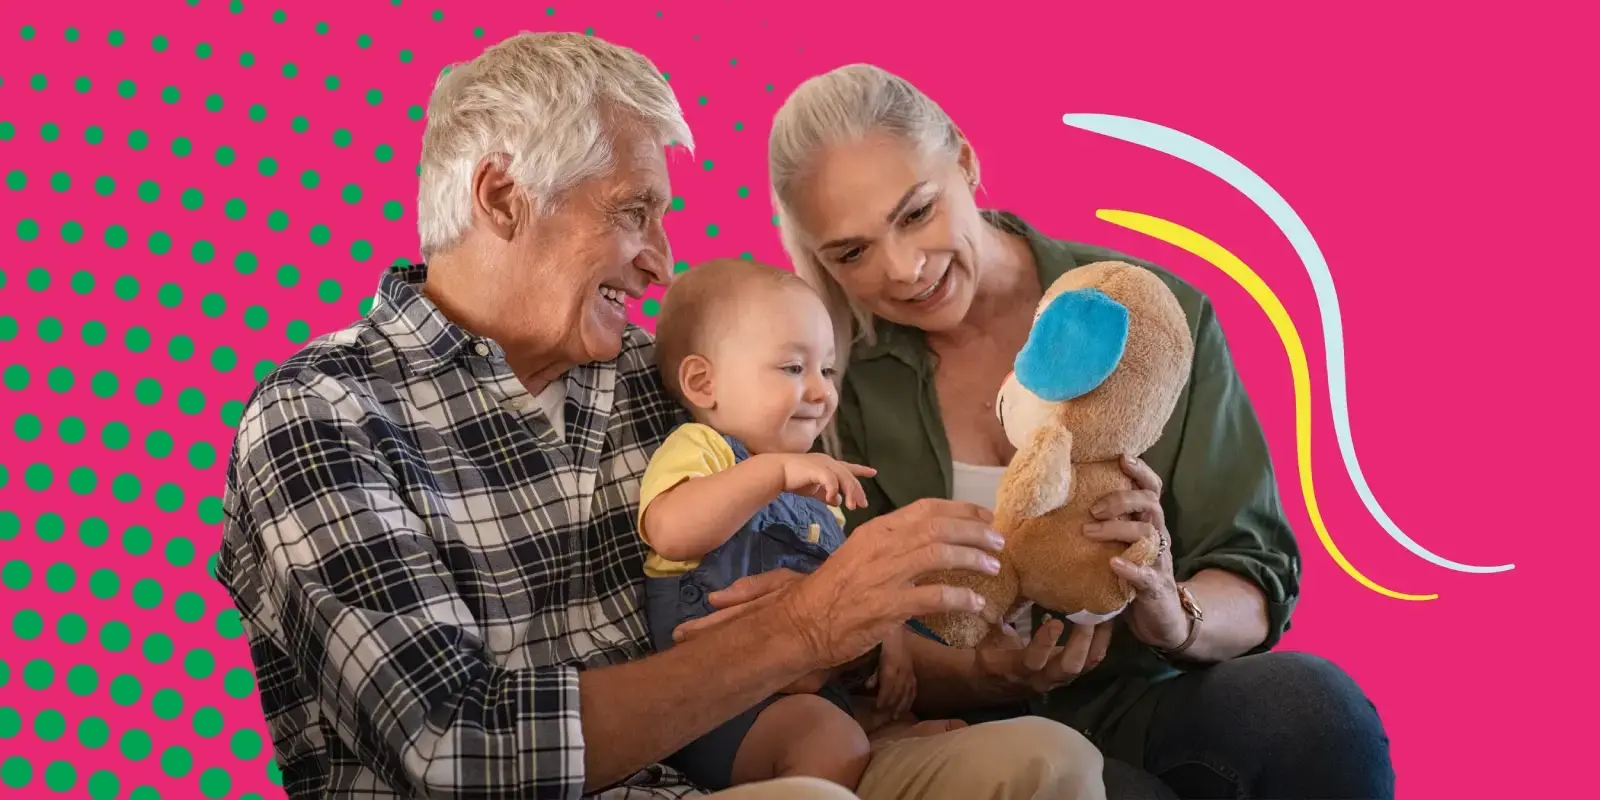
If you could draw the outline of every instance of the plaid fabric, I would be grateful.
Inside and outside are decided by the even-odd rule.
[[[386,273],[369,317],[311,343],[262,381],[242,418],[227,472],[225,533],[217,571],[243,616],[269,727],[289,797],[578,798],[586,776],[577,684],[580,670],[641,658],[649,643],[641,602],[645,548],[635,529],[639,484],[650,454],[684,417],[658,384],[649,334],[631,325],[617,361],[576,367],[566,375],[566,438],[563,442],[506,365],[501,348],[452,324],[418,291],[426,267],[403,267]],[[657,765],[596,797],[611,799],[682,797],[698,794],[679,774]]]

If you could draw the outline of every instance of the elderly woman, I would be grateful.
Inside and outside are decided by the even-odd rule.
[[[1033,634],[1028,644],[1010,627],[975,651],[957,651],[923,640],[917,657],[927,711],[947,712],[981,702],[1027,706],[1081,730],[1108,756],[1108,792],[1116,794],[1113,760],[1139,765],[1183,797],[1391,797],[1394,781],[1385,733],[1374,707],[1343,670],[1313,655],[1269,652],[1286,628],[1299,590],[1299,552],[1280,505],[1264,438],[1211,307],[1200,292],[1163,270],[1116,252],[1052,238],[1016,216],[975,206],[980,164],[972,147],[940,107],[908,82],[873,66],[853,65],[810,79],[796,90],[777,114],[770,140],[770,175],[784,243],[797,270],[829,300],[851,363],[845,368],[835,445],[844,459],[877,467],[879,477],[866,483],[870,504],[850,521],[854,526],[925,497],[953,498],[992,507],[999,475],[1013,454],[991,405],[1026,336],[1042,289],[1065,271],[1090,262],[1115,258],[1151,268],[1169,284],[1187,312],[1196,346],[1192,377],[1159,444],[1124,466],[1140,489],[1103,498],[1102,537],[1126,541],[1170,535],[1170,553],[1152,568],[1115,566],[1138,592],[1129,610],[1111,624],[1073,629],[1038,612],[1014,622]]]

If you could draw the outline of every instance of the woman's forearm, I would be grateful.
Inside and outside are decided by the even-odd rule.
[[[1232,572],[1218,569],[1207,569],[1199,572],[1184,584],[1193,594],[1204,615],[1195,640],[1181,656],[1183,660],[1204,663],[1215,663],[1239,656],[1260,645],[1270,632],[1265,596],[1257,586]]]
[[[978,662],[976,650],[948,647],[918,635],[906,636],[906,648],[911,658],[917,681],[917,696],[914,710],[923,717],[938,717],[978,708],[1025,700],[1028,695],[1027,687],[1010,687],[1003,682],[984,675]]]

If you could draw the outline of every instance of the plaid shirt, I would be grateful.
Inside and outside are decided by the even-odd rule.
[[[580,671],[644,657],[649,643],[641,602],[645,547],[635,528],[639,483],[651,453],[684,416],[661,389],[648,333],[630,325],[618,360],[575,367],[566,376],[564,442],[512,373],[499,346],[451,323],[419,291],[426,267],[403,267],[384,274],[375,307],[366,319],[311,343],[262,381],[242,417],[227,475],[225,532],[217,570],[244,619],[268,725],[290,797],[578,798],[586,775],[578,689]],[[596,797],[611,799],[683,797],[699,794],[678,773],[656,765]]]

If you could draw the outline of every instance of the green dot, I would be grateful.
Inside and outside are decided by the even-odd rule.
[[[442,22],[444,18],[444,13],[441,9],[436,9],[431,12],[431,18],[436,22]]]
[[[66,675],[66,684],[69,692],[80,697],[92,695],[98,687],[98,674],[91,666],[80,664],[71,668]],[[98,739],[98,743],[93,744],[83,739],[85,735],[84,726],[89,725],[91,718],[80,725],[80,739],[86,746],[97,747],[105,741],[103,736]]]
[[[224,345],[214,349],[211,355],[211,365],[219,372],[229,372],[237,366],[238,358],[236,353],[231,347]]]
[[[168,48],[169,42],[165,36],[158,35],[152,38],[151,48],[156,52],[163,52]]]
[[[45,122],[40,127],[40,135],[41,139],[47,142],[53,142],[60,136],[60,130],[57,124],[50,122]]]
[[[136,195],[142,200],[146,202],[154,202],[158,200],[160,195],[160,188],[158,184],[153,181],[147,180],[140,183],[136,189]]]
[[[247,209],[246,203],[241,198],[231,198],[224,203],[224,215],[231,220],[237,220],[241,219],[245,216]]]
[[[331,91],[335,91],[340,88],[341,83],[340,79],[335,75],[330,75],[324,78],[324,85],[327,90]]]
[[[136,383],[134,389],[135,399],[140,403],[147,406],[154,405],[160,401],[163,391],[161,384],[155,378],[144,378]]]
[[[327,226],[322,224],[314,224],[310,229],[309,235],[312,243],[319,246],[327,244],[331,237],[331,232]]]
[[[256,255],[248,251],[240,251],[234,258],[234,268],[239,274],[246,275],[253,273],[259,265],[259,260]]]
[[[111,698],[114,703],[124,706],[131,706],[137,703],[142,696],[143,690],[141,685],[137,678],[131,675],[124,674],[118,676],[111,681],[109,689]]]
[[[399,58],[402,63],[411,63],[414,57],[413,53],[408,49],[402,49],[399,53]]]
[[[30,86],[36,91],[44,91],[48,85],[48,77],[42,74],[35,74],[30,77]]]
[[[40,320],[37,325],[37,335],[43,341],[48,343],[58,341],[62,334],[62,326],[59,320],[52,317],[45,317]]]
[[[98,599],[110,599],[115,596],[119,588],[120,580],[116,572],[109,569],[102,568],[91,574],[88,583],[91,595]],[[101,536],[100,543],[104,542],[105,537]]]
[[[26,174],[19,170],[13,170],[6,175],[6,184],[8,188],[14,191],[22,191],[26,188],[27,182],[27,178]]]
[[[254,330],[258,330],[265,327],[268,322],[268,313],[264,306],[254,305],[246,309],[243,316],[243,320],[246,327]]]
[[[161,768],[166,775],[173,778],[181,778],[187,776],[193,765],[193,760],[188,750],[181,746],[175,745],[165,749],[160,758]]]
[[[320,183],[320,178],[317,172],[308,169],[303,172],[300,177],[300,182],[303,187],[307,189],[316,189]]]
[[[17,437],[24,441],[34,441],[42,432],[42,423],[39,417],[30,413],[25,413],[18,416],[14,422],[13,429]]]
[[[218,767],[213,767],[205,770],[201,773],[199,784],[200,791],[203,796],[211,800],[218,800],[227,796],[232,787],[231,779],[227,771]]]
[[[171,435],[161,430],[152,430],[145,439],[145,451],[154,458],[163,458],[170,454],[174,445]]]
[[[255,62],[255,58],[252,52],[244,51],[239,55],[239,63],[241,67],[248,68],[253,66]]]
[[[87,144],[94,145],[100,145],[104,140],[104,129],[97,125],[91,125],[86,127],[84,137]]]
[[[184,494],[182,489],[175,484],[167,483],[159,486],[155,492],[154,499],[158,509],[169,513],[178,511],[184,503]]]
[[[69,221],[63,223],[60,229],[60,236],[63,241],[69,244],[74,244],[81,240],[83,235],[83,229],[81,224],[75,221]]]
[[[90,467],[79,467],[74,469],[69,473],[68,480],[69,489],[74,493],[81,496],[85,496],[93,493],[97,486],[97,475]]]
[[[216,113],[221,111],[224,106],[224,100],[220,95],[214,94],[209,94],[204,101],[204,107],[210,112]]]
[[[16,320],[12,317],[4,315],[0,315],[0,341],[9,341],[13,339],[18,335],[19,329]]]
[[[103,175],[96,178],[93,185],[95,193],[101,196],[109,196],[115,192],[116,180],[112,177]]]
[[[66,731],[66,722],[64,716],[58,711],[51,709],[41,710],[35,717],[34,722],[35,735],[40,739],[46,741],[55,741],[63,737]]]
[[[4,371],[3,384],[9,389],[16,391],[22,391],[27,387],[30,381],[29,371],[23,365],[14,364],[7,367]]]
[[[52,542],[59,540],[65,533],[65,524],[63,519],[60,515],[53,512],[43,512],[35,520],[36,534],[41,541]]]
[[[284,78],[293,79],[298,75],[298,67],[292,62],[286,62],[281,69],[281,73]]]
[[[223,679],[223,687],[226,694],[236,699],[242,699],[248,697],[254,691],[255,681],[249,670],[241,667],[235,667],[226,672]]]
[[[98,770],[89,776],[85,785],[91,800],[114,800],[120,792],[120,782],[116,774],[108,770]]]
[[[214,496],[209,496],[201,499],[197,505],[197,515],[202,523],[208,525],[220,524],[223,519],[223,512],[221,499]]]
[[[309,127],[309,121],[303,116],[296,116],[291,121],[291,129],[296,133],[305,133]]]
[[[262,122],[266,117],[267,112],[265,107],[260,104],[252,104],[247,111],[247,117],[254,122]]]
[[[15,614],[12,621],[13,633],[19,638],[25,640],[33,640],[41,634],[44,626],[42,617],[37,611],[30,609],[22,609]]]
[[[18,221],[16,228],[16,234],[18,238],[24,241],[33,241],[39,236],[39,226],[37,222],[31,219],[26,218]]]
[[[139,556],[148,552],[151,548],[152,538],[150,531],[142,525],[132,525],[123,532],[123,546],[128,555]]]
[[[197,240],[191,245],[190,252],[190,256],[191,260],[198,264],[206,264],[211,262],[215,257],[215,247],[211,242],[204,240]]]
[[[221,145],[214,151],[214,160],[220,166],[230,166],[236,160],[236,154],[234,149],[227,145]]]
[[[102,719],[96,716],[88,716],[81,720],[78,725],[77,734],[78,741],[86,748],[96,749],[105,745],[109,740],[110,734],[109,725]],[[94,687],[99,681],[93,669],[83,664],[69,672],[68,680],[70,685],[72,680],[71,675],[75,673],[88,675],[88,692],[76,692],[81,695],[86,695],[92,693]]]
[[[180,203],[183,208],[191,211],[200,209],[203,205],[204,201],[204,197],[203,193],[200,189],[191,187],[185,190],[180,197]]]
[[[162,633],[157,632],[150,635],[145,639],[141,649],[146,660],[154,664],[164,663],[171,658],[174,648],[170,637]],[[155,699],[159,702],[163,696],[162,692],[158,692]]]
[[[209,705],[196,709],[191,719],[191,726],[196,734],[204,738],[214,738],[222,732],[224,725],[224,720],[219,710]]]
[[[120,652],[129,646],[131,639],[131,633],[126,624],[120,621],[113,620],[102,626],[99,636],[100,642],[103,648],[111,652]]]
[[[712,237],[716,237],[720,231],[718,225],[714,223],[706,225],[706,235]]]
[[[64,644],[73,645],[82,641],[87,635],[87,624],[81,615],[70,612],[61,616],[57,621],[57,638]]]
[[[108,449],[119,450],[127,446],[130,438],[130,432],[126,425],[120,422],[113,421],[106,424],[102,430],[102,442]]]
[[[223,423],[229,427],[237,427],[241,419],[245,407],[243,403],[235,400],[236,401],[229,401],[221,407],[220,412]]]
[[[153,714],[160,719],[169,721],[181,716],[184,704],[183,697],[176,691],[169,688],[158,690],[152,697],[151,704]],[[170,642],[168,642],[166,655],[159,660],[151,659],[152,663],[163,663],[171,655]]]
[[[239,729],[230,738],[230,749],[234,756],[242,760],[252,760],[260,754],[264,746],[261,736],[255,731],[248,729]]]
[[[109,527],[103,519],[91,516],[84,519],[79,528],[79,538],[87,547],[96,548],[104,544],[109,537]],[[111,586],[115,587],[116,574],[102,569],[96,573],[107,572],[112,580]],[[93,590],[93,582],[90,589]],[[112,593],[116,592],[113,587]]]
[[[343,148],[349,146],[352,140],[351,134],[348,130],[340,128],[335,130],[332,135],[335,146]]]
[[[20,520],[14,511],[0,510],[0,541],[15,539],[20,530]]]
[[[355,184],[347,184],[341,190],[341,197],[346,203],[353,204],[359,203],[363,197],[363,192],[360,186]]]
[[[54,667],[48,662],[41,659],[34,659],[25,665],[23,671],[23,682],[25,686],[36,691],[44,691],[50,688],[54,680]]]
[[[333,279],[324,279],[318,286],[317,292],[318,298],[324,302],[331,303],[337,302],[342,296],[342,287],[340,283]]]
[[[160,604],[163,593],[161,585],[153,579],[145,578],[134,584],[131,591],[133,601],[136,607],[148,610],[156,607]]]
[[[26,562],[19,560],[13,560],[6,563],[0,570],[0,584],[11,590],[20,591],[26,589],[31,581],[31,569]]]
[[[269,229],[275,231],[282,231],[286,229],[289,223],[287,213],[281,210],[274,210],[268,214],[267,223]]]
[[[54,563],[46,572],[45,579],[46,586],[53,591],[63,593],[70,591],[76,583],[76,575],[71,565],[63,562]]]
[[[151,336],[147,330],[139,326],[134,326],[124,333],[124,345],[130,352],[137,353],[143,352],[148,349],[151,343]]]
[[[186,592],[179,595],[175,601],[175,612],[180,621],[187,623],[193,623],[199,621],[205,615],[205,601],[199,594],[192,592]]]
[[[28,41],[34,39],[37,33],[36,28],[31,25],[24,25],[20,30],[20,35],[23,40]]]
[[[270,177],[276,173],[278,166],[276,160],[269,156],[261,158],[258,162],[257,169],[260,174],[265,177]]]
[[[379,106],[382,102],[383,96],[382,91],[376,88],[371,88],[366,91],[365,96],[366,103],[371,106]]]
[[[23,722],[19,713],[12,708],[0,706],[0,739],[8,739],[16,737],[21,731]],[[9,667],[0,666],[0,675],[9,680]],[[1,666],[5,662],[0,662]]]
[[[193,340],[188,336],[179,334],[174,336],[169,340],[168,349],[169,356],[173,359],[180,362],[186,361],[193,356],[195,347]]]
[[[161,91],[160,97],[163,102],[167,104],[175,104],[179,102],[181,98],[181,92],[179,88],[175,86],[165,86]]]
[[[653,299],[646,299],[642,304],[642,311],[647,316],[653,317],[658,314],[660,305],[658,300]]]
[[[75,381],[73,374],[68,367],[55,367],[47,374],[47,384],[50,389],[59,393],[70,391]]]
[[[285,264],[280,266],[276,274],[276,280],[279,285],[285,288],[291,288],[297,285],[300,278],[299,270],[293,264]]]
[[[215,658],[208,650],[198,648],[187,653],[184,660],[184,669],[186,674],[193,679],[202,680],[211,676],[215,669]]]
[[[149,142],[148,134],[141,130],[135,129],[128,134],[127,141],[128,146],[135,151],[142,151],[148,146]],[[123,82],[130,87],[130,92],[129,96],[131,96],[131,82]],[[121,87],[119,84],[119,92]]]
[[[374,151],[374,158],[381,163],[386,163],[393,159],[393,148],[387,144],[379,144]]]
[[[187,455],[188,461],[193,468],[203,470],[208,469],[215,464],[216,458],[215,448],[207,442],[200,441],[192,444],[189,449]]]
[[[425,115],[425,111],[423,107],[419,105],[412,105],[407,108],[407,117],[414,121],[421,121]]]
[[[383,216],[391,221],[400,219],[404,212],[403,205],[398,201],[391,200],[386,202],[383,207]]]
[[[41,463],[29,465],[24,472],[24,484],[30,489],[37,492],[43,492],[49,489],[53,482],[53,472],[49,466]]]
[[[147,757],[152,749],[151,739],[147,733],[138,729],[131,729],[123,733],[119,740],[119,749],[123,756],[132,761],[140,761]]]
[[[107,227],[104,233],[103,238],[104,243],[109,247],[115,249],[119,249],[125,246],[129,237],[125,228],[120,225],[112,224]]]
[[[195,46],[195,53],[196,57],[203,60],[210,58],[213,53],[213,48],[209,43],[201,42]]]
[[[15,128],[14,124],[8,121],[0,120],[0,141],[8,141],[15,137]]]
[[[372,44],[372,38],[368,35],[363,33],[357,36],[356,41],[358,48],[363,49],[369,48]]]
[[[253,369],[253,377],[258,382],[263,381],[272,371],[276,367],[275,363],[269,360],[262,360],[257,363]]]
[[[71,184],[71,176],[64,172],[55,172],[50,179],[50,185],[53,190],[59,192],[65,192],[70,190]]]
[[[28,786],[33,777],[31,764],[21,756],[13,756],[0,763],[0,782],[13,789],[22,789]]]
[[[130,503],[137,500],[142,488],[139,480],[135,475],[123,473],[115,477],[112,483],[112,493],[114,498],[121,502]]]

